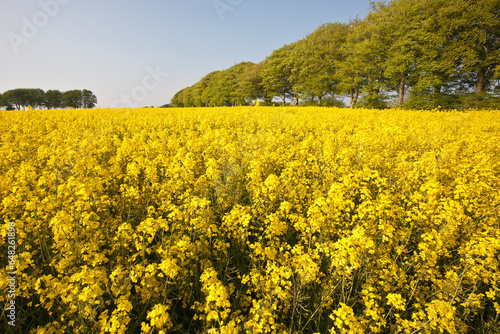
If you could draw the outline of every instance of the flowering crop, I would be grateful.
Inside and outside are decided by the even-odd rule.
[[[0,291],[8,291],[8,261],[7,253],[9,224],[15,223],[17,248],[16,326],[11,332],[34,333],[368,333],[466,333],[480,327],[486,332],[499,331],[500,293],[500,111],[438,112],[355,110],[314,108],[235,107],[231,108],[133,109],[3,112],[0,116],[1,263]],[[7,308],[8,296],[2,293],[0,303]],[[9,328],[5,316],[1,317],[0,326]]]

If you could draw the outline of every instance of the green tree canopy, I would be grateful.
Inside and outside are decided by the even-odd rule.
[[[331,104],[336,98],[350,97],[350,107],[358,105],[379,108],[409,105],[430,106],[445,105],[451,108],[470,107],[476,100],[481,107],[497,98],[494,92],[500,81],[500,0],[392,0],[384,2],[371,2],[371,10],[364,18],[352,20],[348,23],[329,23],[321,26],[301,40],[277,49],[263,61],[257,64],[247,63],[238,64],[226,70],[212,72],[190,88],[181,91],[171,100],[174,105],[183,106],[236,105],[257,98],[269,105],[274,98],[278,98],[285,104],[292,99],[295,106],[300,100],[320,105]],[[428,102],[414,104],[419,100]]]
[[[264,101],[264,105],[270,105],[273,98],[273,94],[272,90],[269,90],[264,83],[262,72],[264,68],[264,62],[260,62],[251,66],[246,67],[244,71],[239,79],[239,86],[240,94],[245,97],[249,99],[259,99]]]
[[[283,47],[274,51],[263,63],[263,68],[261,75],[265,89],[274,95],[280,97],[284,106],[285,106],[287,98],[295,98],[298,87],[296,86],[298,77],[297,72],[297,64],[295,64],[292,55],[293,50],[297,46],[297,42],[292,44],[283,46]]]
[[[63,93],[63,103],[65,107],[73,108],[78,109],[78,108],[82,108],[83,104],[83,95],[81,90],[71,90]]]
[[[89,108],[93,108],[96,106],[97,102],[97,97],[89,90],[85,89],[81,91],[82,99],[82,107],[86,109]]]
[[[46,101],[45,102],[45,106],[49,109],[53,109],[62,108],[63,106],[63,95],[61,91],[57,90],[48,90],[45,94]]]
[[[41,89],[26,89],[26,96],[25,94],[27,106],[28,105],[34,108],[39,108],[45,105],[45,92]]]
[[[316,99],[318,105],[321,105],[325,98],[341,93],[338,84],[337,64],[342,58],[342,53],[341,48],[345,43],[347,34],[349,28],[347,24],[339,23],[329,23],[321,26],[299,43],[295,49],[296,61],[298,65],[297,82],[300,91],[311,97],[311,102]]]
[[[19,110],[24,107],[28,106],[27,101],[27,90],[25,89],[13,89],[5,92],[4,91],[3,98],[6,104],[7,103],[8,103],[12,105],[18,110]]]
[[[215,73],[210,79],[207,85],[205,97],[209,102],[210,105],[215,106],[230,106],[240,104],[244,104],[247,97],[242,94],[240,78],[241,78],[246,69],[254,65],[252,62],[243,62],[233,66],[226,70]]]
[[[17,109],[25,108],[29,106],[40,109],[44,107],[48,109],[67,107],[78,108],[94,108],[97,103],[97,97],[89,90],[72,90],[62,93],[58,90],[49,90],[45,92],[41,89],[33,89],[20,88],[7,91],[3,94],[3,104],[7,106],[13,106]]]
[[[475,92],[479,94],[485,92],[491,87],[492,81],[498,69],[500,62],[500,1],[496,0],[443,0],[443,5],[441,8],[441,17],[445,18],[447,23],[442,26],[443,32],[449,39],[453,41],[453,46],[449,52],[454,59],[458,59],[459,65],[456,69],[470,78],[473,83]]]

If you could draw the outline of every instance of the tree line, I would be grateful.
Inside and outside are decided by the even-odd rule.
[[[41,89],[18,88],[7,91],[0,95],[0,106],[4,106],[8,110],[15,109],[19,110],[24,109],[30,106],[35,109],[40,109],[44,108],[48,109],[71,108],[79,109],[82,108],[94,108],[97,104],[97,98],[91,91],[86,89],[80,90],[71,90],[63,92],[56,90],[51,90],[45,91]]]
[[[348,100],[350,108],[358,106],[381,108],[392,106],[428,109],[439,107],[454,109],[474,107],[500,107],[500,0],[394,0],[389,2],[372,2],[370,10],[365,18],[352,20],[348,23],[332,23],[324,24],[301,40],[279,48],[260,63],[242,62],[225,70],[211,72],[195,84],[176,93],[171,102],[174,107],[203,106],[227,106],[248,104],[257,99],[268,105],[279,99],[281,104],[306,105],[342,105]]]

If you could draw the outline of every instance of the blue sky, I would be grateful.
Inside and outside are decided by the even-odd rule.
[[[0,92],[15,88],[34,88],[67,90],[74,89],[88,89],[94,92],[101,107],[113,106],[117,107],[158,106],[167,103],[177,91],[193,84],[211,71],[224,69],[243,61],[259,62],[265,59],[272,51],[306,36],[323,23],[334,22],[346,22],[357,17],[363,18],[369,10],[369,0],[311,0],[307,1],[287,0],[113,0],[0,0]]]

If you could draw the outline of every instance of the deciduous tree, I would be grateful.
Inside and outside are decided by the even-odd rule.
[[[477,94],[485,93],[488,89],[500,63],[500,1],[496,0],[443,0],[442,12],[440,16],[446,19],[446,24],[442,26],[443,32],[453,43],[450,53],[460,60],[460,65],[457,70],[464,73],[470,77],[474,84],[474,89]]]
[[[45,106],[49,109],[54,109],[61,108],[63,105],[63,95],[61,91],[57,90],[48,90],[45,94]]]
[[[297,70],[293,63],[292,57],[290,55],[297,43],[292,44],[283,46],[283,47],[274,51],[264,62],[261,74],[265,89],[275,95],[280,97],[284,106],[285,106],[287,98],[293,98],[297,95],[295,83],[292,80],[293,73]]]
[[[26,95],[27,95],[26,89],[14,89],[6,91],[3,95],[3,98],[5,102],[10,104],[14,106],[17,110],[19,110],[23,107],[27,106],[27,99]]]
[[[63,103],[65,107],[73,108],[77,109],[78,108],[82,108],[83,104],[83,95],[81,90],[71,90],[63,93]]]
[[[264,101],[264,105],[270,105],[273,97],[273,92],[266,88],[263,78],[261,74],[265,63],[261,62],[248,67],[244,71],[240,76],[238,90],[239,88],[241,94],[247,98],[252,99],[260,99]]]
[[[312,100],[317,99],[317,104],[321,105],[325,97],[339,93],[338,84],[338,78],[336,65],[341,59],[341,49],[344,44],[348,30],[348,25],[340,23],[329,23],[321,26],[299,43],[296,46],[294,54],[296,58],[295,62],[299,66],[296,70],[298,77],[297,79],[299,90],[310,96]]]
[[[89,90],[85,89],[83,90],[82,91],[82,104],[83,108],[87,109],[88,108],[93,108],[96,106],[97,102],[97,97]]]

